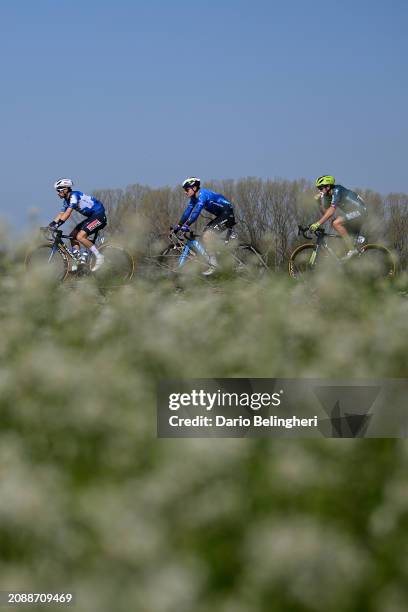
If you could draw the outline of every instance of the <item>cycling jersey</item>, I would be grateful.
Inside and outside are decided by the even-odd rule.
[[[344,212],[349,213],[355,211],[359,211],[362,213],[366,213],[366,207],[364,202],[360,196],[354,192],[340,185],[334,185],[331,194],[327,195],[322,193],[320,197],[322,205],[326,209],[332,206],[335,208],[340,207]]]
[[[189,203],[182,216],[179,223],[182,225],[188,221],[189,226],[190,225],[195,222],[203,209],[212,214],[218,216],[222,213],[232,209],[232,204],[222,195],[207,189],[200,189],[198,196],[192,196],[189,201]]]
[[[65,212],[69,207],[77,211],[87,218],[95,215],[105,215],[105,209],[103,204],[93,196],[87,195],[80,191],[72,191],[64,201],[61,212]]]

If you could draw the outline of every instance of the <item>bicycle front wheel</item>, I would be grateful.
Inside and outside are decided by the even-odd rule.
[[[315,246],[312,244],[302,244],[294,250],[289,259],[288,266],[289,275],[293,278],[299,280],[309,272],[310,272],[315,262]]]
[[[134,273],[134,262],[133,258],[126,250],[119,246],[106,244],[101,246],[99,249],[100,253],[104,256],[104,262],[100,269],[93,274],[100,280],[122,284],[131,280]],[[91,271],[95,261],[95,257],[93,255],[90,263]]]
[[[39,271],[43,270],[48,276],[56,281],[61,282],[65,279],[68,273],[68,262],[67,258],[59,249],[55,249],[51,244],[42,244],[26,255],[25,264],[27,271]]]
[[[385,246],[377,244],[366,244],[361,250],[361,260],[364,267],[364,271],[372,277],[375,278],[391,278],[395,276],[396,272],[396,261],[393,255]]]

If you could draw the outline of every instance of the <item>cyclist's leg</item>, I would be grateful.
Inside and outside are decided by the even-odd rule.
[[[104,262],[104,257],[95,245],[88,237],[105,227],[107,223],[106,217],[103,215],[94,215],[86,220],[81,229],[78,233],[77,237],[81,244],[93,254],[95,258],[95,262],[91,269],[94,272],[100,268]]]
[[[234,213],[232,208],[223,212],[208,223],[204,230],[204,232],[211,230],[215,232],[222,233],[229,229],[232,229],[236,224]]]
[[[215,254],[216,246],[215,248],[216,235],[220,235],[231,230],[234,225],[236,224],[234,214],[232,209],[229,209],[223,212],[208,223],[204,229],[203,234],[203,240],[207,251],[211,259],[210,265],[217,265]],[[231,234],[229,234],[226,242],[227,242]]]
[[[192,246],[191,243],[194,242],[189,240],[185,245],[179,258],[178,265],[179,269],[180,268],[184,266],[186,262]]]
[[[80,247],[80,243],[78,239],[78,233],[81,231],[86,220],[79,223],[78,223],[70,233],[70,240],[73,251],[77,251],[79,252]]]
[[[199,255],[205,259],[209,265],[209,256],[201,243],[195,238],[191,238],[184,244],[180,254],[180,249],[176,250],[179,254],[178,259],[177,268],[180,269],[185,266],[188,262],[197,261],[196,255]]]
[[[357,235],[361,232],[362,226],[365,220],[366,216],[360,213],[359,212],[358,216],[354,216],[350,218],[349,215],[346,215],[346,221],[345,225],[348,232],[353,235]],[[354,213],[349,213],[352,214]]]
[[[233,210],[233,208],[228,214],[225,222],[223,226],[226,228],[226,231],[224,239],[225,243],[228,243],[231,238],[236,238],[238,234],[234,233],[233,229],[236,224],[236,222]]]
[[[203,231],[203,248],[205,252],[207,260],[209,265],[213,267],[217,266],[216,252],[215,237],[215,231],[212,225],[214,220],[207,224]]]
[[[88,236],[89,240],[94,244],[96,244],[97,239],[99,234],[100,229],[98,228],[93,234],[91,239],[91,235]]]
[[[86,248],[92,252],[97,256],[99,255],[99,252],[93,241],[90,240],[89,237],[102,229],[106,226],[107,222],[105,215],[95,215],[82,222],[78,232],[77,233],[77,238],[80,243]]]
[[[203,244],[195,238],[188,241],[181,257],[180,258],[180,263],[187,248],[187,253],[192,250],[199,255],[204,258],[211,269],[212,272],[217,264],[215,256],[211,254]]]
[[[356,239],[361,233],[361,229],[365,219],[366,219],[366,212],[362,210],[355,210],[342,217],[342,222],[337,228],[333,222],[333,225],[343,238],[347,249],[347,256],[351,256],[357,254],[358,251]]]
[[[347,254],[353,250],[353,239],[347,230],[351,227],[346,217],[340,216],[333,221],[332,226],[339,234],[343,239]]]

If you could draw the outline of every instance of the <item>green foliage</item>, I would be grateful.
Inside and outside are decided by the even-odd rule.
[[[54,590],[71,589],[76,593],[78,611],[208,612],[265,612],[401,612],[405,610],[407,575],[407,446],[400,441],[292,440],[156,440],[156,383],[163,377],[407,377],[407,300],[395,285],[372,286],[348,278],[317,276],[311,285],[301,286],[274,275],[255,285],[234,280],[213,286],[197,281],[178,293],[171,281],[141,281],[106,295],[88,281],[72,287],[57,287],[40,275],[25,276],[14,270],[0,281],[0,318],[2,328],[0,386],[2,424],[0,432],[0,589]]]

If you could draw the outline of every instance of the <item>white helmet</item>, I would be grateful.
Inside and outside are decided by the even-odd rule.
[[[54,189],[58,191],[59,190],[65,188],[72,188],[73,186],[73,182],[71,179],[63,178],[59,178],[54,184]]]
[[[183,183],[182,184],[183,189],[186,189],[196,187],[200,188],[201,181],[200,178],[194,177],[190,177],[186,179],[185,179]]]

